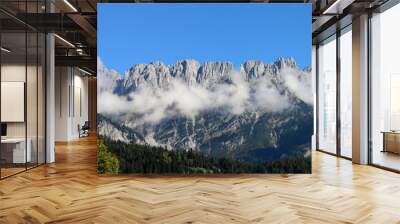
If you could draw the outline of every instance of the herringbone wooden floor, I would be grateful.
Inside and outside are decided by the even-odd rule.
[[[152,177],[130,176],[99,176],[96,172],[96,146],[95,137],[66,144],[57,144],[57,163],[40,167],[10,178],[0,181],[0,223],[374,223],[400,223],[400,175],[367,166],[352,165],[351,162],[318,152],[313,152],[313,175],[249,175],[218,177]]]

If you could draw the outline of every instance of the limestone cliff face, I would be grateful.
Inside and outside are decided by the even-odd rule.
[[[181,60],[171,65],[166,65],[163,63],[158,61],[147,64],[137,64],[132,67],[120,78],[115,76],[115,74],[111,71],[106,69],[102,66],[99,70],[100,79],[108,78],[113,78],[116,80],[113,82],[116,93],[123,94],[133,91],[142,85],[147,85],[156,88],[161,88],[169,84],[171,80],[179,80],[183,81],[189,85],[200,84],[204,86],[210,86],[216,83],[229,79],[233,71],[234,73],[234,67],[232,63],[227,61],[217,62],[205,62],[201,65],[196,60]],[[293,58],[284,59],[280,58],[272,64],[265,64],[260,61],[247,61],[240,66],[240,70],[238,72],[249,80],[256,79],[263,76],[269,76],[273,79],[279,79],[278,74],[281,69],[290,68],[300,71]]]

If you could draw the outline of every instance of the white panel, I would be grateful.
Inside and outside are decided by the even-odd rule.
[[[24,82],[1,82],[1,122],[24,122],[24,86]]]
[[[318,110],[319,114],[319,126],[318,145],[319,149],[332,153],[336,153],[336,80],[336,39],[332,39],[332,40],[324,44],[320,45],[318,55],[319,76],[318,79],[319,84],[318,88],[319,92],[319,106]]]
[[[79,87],[75,87],[75,94],[74,92],[75,97],[74,102],[75,103],[74,106],[74,117],[76,117],[80,118],[81,116],[81,88]]]
[[[352,31],[348,31],[340,37],[340,101],[340,114],[341,130],[340,134],[341,134],[340,140],[341,146],[341,155],[351,158],[352,156]]]
[[[78,127],[78,125],[82,125],[81,122],[81,88],[79,87],[75,87],[74,90],[74,111],[74,115],[71,121],[71,132],[70,134],[71,138],[78,138],[79,134]]]
[[[390,120],[391,130],[400,130],[400,102],[399,98],[400,94],[400,74],[393,74],[392,73],[391,78],[390,87],[391,85],[390,92],[391,90],[390,95],[391,100],[390,107]]]

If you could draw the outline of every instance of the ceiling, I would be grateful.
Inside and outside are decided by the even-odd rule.
[[[28,28],[33,31],[46,32],[53,32],[57,34],[55,41],[56,65],[65,66],[78,66],[94,74],[96,73],[97,43],[97,14],[96,7],[97,3],[146,2],[184,2],[177,0],[109,0],[47,0],[47,5],[45,0],[1,0],[0,5],[0,19],[3,32],[17,33],[23,31]],[[318,36],[320,36],[339,21],[347,16],[353,16],[364,11],[379,6],[387,0],[254,0],[250,1],[236,0],[232,0],[229,2],[278,3],[312,3],[313,12],[312,23],[313,25],[312,32],[314,44],[318,40]],[[14,35],[16,43],[20,41],[18,34],[8,34],[5,38],[10,38]],[[192,2],[215,2],[217,1],[205,0],[197,1],[193,0]],[[227,2],[221,0],[218,2]]]

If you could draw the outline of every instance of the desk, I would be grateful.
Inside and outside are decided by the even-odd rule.
[[[400,131],[385,131],[387,132],[382,132],[383,134],[383,151],[381,152],[390,152],[398,154],[400,154]]]
[[[26,142],[28,143],[25,152],[25,138],[4,138],[6,139],[1,139],[2,149],[2,159],[6,159],[6,163],[12,163],[16,164],[21,163],[31,162],[31,139],[28,138]]]

